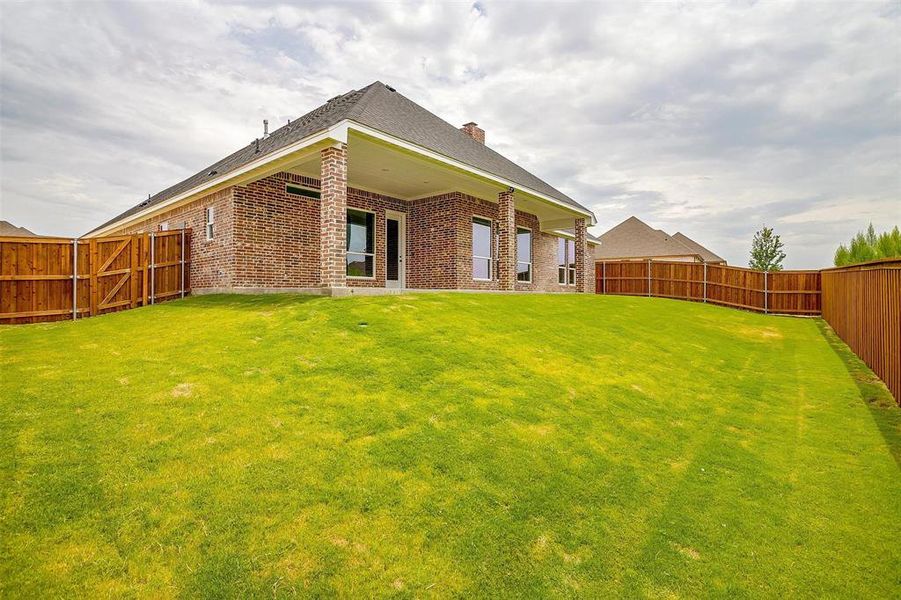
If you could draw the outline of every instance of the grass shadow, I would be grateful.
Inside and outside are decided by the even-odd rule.
[[[279,307],[287,305],[300,305],[315,301],[325,299],[321,295],[286,292],[277,292],[264,294],[204,294],[187,296],[183,299],[168,302],[160,304],[175,309],[196,309],[197,305],[208,306],[240,312],[251,312],[256,311],[263,307]]]
[[[830,347],[841,360],[851,378],[859,389],[860,395],[882,435],[900,471],[901,469],[901,410],[886,386],[875,374],[841,339],[823,319],[817,319],[817,326],[821,334]]]

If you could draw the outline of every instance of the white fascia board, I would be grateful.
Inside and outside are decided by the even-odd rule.
[[[347,144],[347,121],[343,121],[328,129],[302,139],[290,145],[261,157],[241,167],[210,180],[162,202],[149,206],[145,209],[83,236],[85,238],[98,237],[111,230],[120,228],[124,225],[146,218],[163,210],[192,199],[216,188],[221,188],[224,184],[235,185],[239,184],[242,179],[252,178],[252,172],[270,163],[289,156],[305,148],[325,142],[331,141],[333,145]]]
[[[491,181],[505,187],[512,188],[528,194],[547,203],[553,204],[570,212],[588,217],[589,225],[596,225],[596,220],[592,212],[572,206],[542,193],[504,178],[474,167],[462,162],[382,132],[365,125],[350,121],[348,121],[349,128],[368,136],[447,165],[459,170],[464,171],[483,179]]]
[[[568,231],[556,229],[556,230],[543,231],[546,233],[549,233],[556,236],[574,240],[575,238],[574,234]],[[596,241],[586,237],[586,243],[590,245],[598,246],[602,245],[600,241]]]

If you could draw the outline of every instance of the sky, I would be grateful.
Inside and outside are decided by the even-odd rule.
[[[901,2],[521,3],[479,1],[464,3],[299,4],[222,2],[0,3],[0,217],[40,234],[78,236],[153,194],[187,177],[260,136],[264,117],[274,128],[337,95],[379,79],[456,126],[473,120],[486,130],[486,143],[596,212],[598,235],[631,215],[671,233],[681,231],[737,265],[746,265],[753,232],[765,225],[773,227],[785,243],[787,269],[830,266],[835,247],[871,222],[880,231],[901,223]]]

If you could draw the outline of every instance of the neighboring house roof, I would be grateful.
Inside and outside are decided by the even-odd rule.
[[[500,177],[550,197],[562,203],[584,211],[588,209],[537,177],[381,82],[377,81],[359,90],[353,90],[330,100],[307,114],[274,131],[267,137],[255,141],[179,183],[156,194],[98,227],[94,231],[199,186],[215,177],[221,176],[312,135],[324,131],[344,120],[353,121]]]
[[[594,257],[598,260],[625,258],[659,258],[689,256],[705,262],[726,264],[725,260],[684,234],[671,235],[661,229],[655,229],[637,217],[630,217],[600,236],[601,245],[595,249]]]
[[[25,237],[36,237],[36,234],[23,227],[18,227],[5,220],[0,220],[0,236]]]
[[[726,263],[725,259],[717,255],[708,249],[680,232],[678,232],[671,237],[676,240],[696,253],[707,263]]]
[[[636,217],[632,216],[609,230],[599,237],[601,244],[595,251],[595,258],[600,260],[607,259],[667,257],[682,257],[689,256],[704,259],[703,255],[696,249],[688,246],[662,230],[654,229]],[[716,255],[707,251],[712,257]]]

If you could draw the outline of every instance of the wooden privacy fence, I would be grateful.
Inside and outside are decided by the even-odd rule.
[[[704,302],[769,313],[801,315],[821,315],[821,277],[819,271],[782,271],[769,273],[744,268],[688,262],[643,260],[639,261],[608,261],[596,263],[596,292],[604,294],[662,297]]]
[[[29,323],[71,319],[142,306],[185,295],[190,292],[190,230],[175,230],[164,232],[84,239],[25,237],[0,237],[0,324]]]
[[[887,259],[858,265],[822,270],[823,317],[838,335],[886,384],[896,400],[901,404],[901,259]]]

